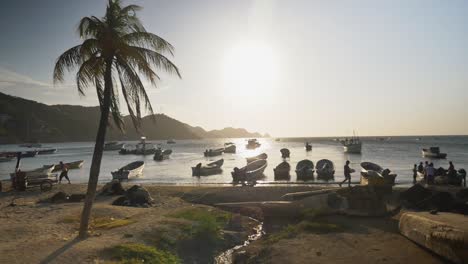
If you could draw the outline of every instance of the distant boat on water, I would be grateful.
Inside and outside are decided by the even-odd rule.
[[[224,153],[236,153],[236,145],[234,143],[230,142],[223,144],[225,145],[224,149]]]
[[[38,143],[24,143],[19,145],[20,147],[35,148],[41,148],[42,146],[42,144]]]
[[[38,150],[38,155],[52,154],[58,151],[57,150],[56,148],[52,148],[50,149],[44,149]]]
[[[429,158],[440,159],[444,159],[447,157],[447,153],[441,153],[439,147],[431,147],[428,149],[423,149],[422,152],[423,157]]]
[[[345,154],[346,153],[360,154],[362,150],[362,143],[359,137],[355,135],[354,134],[352,138],[347,138],[340,140],[340,141],[343,146]]]
[[[173,139],[169,139],[169,141],[168,139],[166,143],[169,144],[176,144],[176,141]]]
[[[221,168],[224,162],[224,159],[221,159],[214,162],[209,163],[205,165],[202,165],[202,163],[197,164],[195,167],[192,167],[192,176],[207,176],[217,174],[222,172]]]
[[[261,146],[261,144],[256,140],[258,139],[249,139],[247,144],[246,147],[248,149],[255,149]]]
[[[109,142],[105,143],[104,147],[104,151],[112,151],[119,150],[123,148],[125,144],[124,143],[114,142]]]
[[[212,157],[222,155],[224,151],[224,148],[219,148],[217,149],[211,149],[205,150],[204,155],[206,157]]]

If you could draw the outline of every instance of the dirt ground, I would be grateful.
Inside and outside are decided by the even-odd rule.
[[[127,242],[142,242],[142,236],[151,231],[166,220],[165,215],[181,208],[197,206],[209,206],[215,203],[270,200],[278,200],[284,193],[318,189],[319,187],[294,186],[290,187],[189,187],[144,185],[156,201],[156,205],[150,208],[140,208],[113,206],[111,204],[115,197],[98,197],[93,210],[95,217],[111,217],[117,219],[129,219],[134,223],[111,229],[95,229],[88,239],[81,241],[76,240],[77,230],[77,220],[82,208],[82,203],[67,203],[61,204],[37,203],[41,200],[60,190],[69,193],[85,193],[85,185],[64,185],[54,187],[53,193],[42,193],[36,190],[20,193],[8,192],[0,193],[0,263],[102,263],[109,260],[105,249]],[[339,216],[328,217],[327,221],[339,223],[346,227],[343,232],[324,234],[301,234],[294,238],[281,240],[273,244],[266,244],[263,238],[244,249],[250,263],[356,263],[408,263],[412,262],[427,263],[444,263],[441,259],[424,250],[402,236],[398,232],[398,216],[391,218],[363,218]]]

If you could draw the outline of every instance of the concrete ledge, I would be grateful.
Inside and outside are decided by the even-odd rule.
[[[402,215],[400,219],[399,226],[400,231],[404,236],[418,244],[443,257],[455,263],[468,263],[468,217],[463,215],[450,213],[440,213],[433,215],[427,212],[407,212]]]

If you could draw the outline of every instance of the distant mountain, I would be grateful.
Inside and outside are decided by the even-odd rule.
[[[66,105],[47,105],[33,101],[0,93],[0,143],[35,142],[94,141],[100,116],[99,107],[90,107]],[[221,130],[207,131],[200,127],[194,127],[162,114],[157,114],[153,117],[147,116],[141,119],[141,128],[142,134],[151,140],[174,139],[230,138],[243,137],[263,137],[258,133],[251,133],[241,128],[225,128]],[[111,125],[107,134],[107,140],[137,140],[141,136],[133,127],[130,116],[124,116],[126,131],[123,133]]]

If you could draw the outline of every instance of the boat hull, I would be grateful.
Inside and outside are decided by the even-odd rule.
[[[236,146],[234,145],[229,145],[225,147],[224,152],[225,153],[236,153]]]
[[[137,167],[130,169],[126,169],[126,167],[130,166],[132,163],[125,166],[117,171],[111,172],[113,179],[120,180],[130,180],[142,176],[144,167],[145,166],[144,162],[138,162],[138,167]]]
[[[104,151],[116,151],[122,149],[125,145],[125,143],[119,143],[117,144],[113,144],[105,145],[104,147]]]
[[[360,154],[362,150],[362,144],[351,144],[349,145],[345,145],[343,146],[344,150],[345,153],[358,154]]]
[[[39,150],[37,154],[40,155],[53,154],[58,151],[57,150],[56,148],[52,149],[49,149]]]

